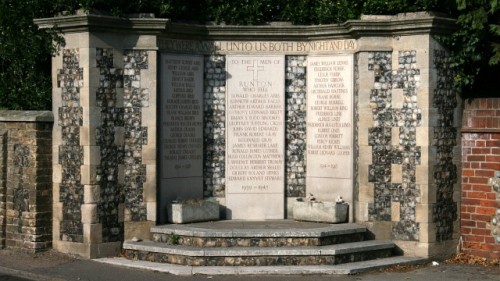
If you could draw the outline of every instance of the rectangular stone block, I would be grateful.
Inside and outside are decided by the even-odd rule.
[[[92,146],[96,145],[96,127],[94,126],[81,126],[80,128],[79,126],[80,132],[80,145],[85,146]]]
[[[97,204],[82,204],[81,207],[82,219],[82,223],[87,224],[93,224],[97,223],[98,219],[97,208]]]
[[[402,166],[403,165],[397,164],[391,164],[391,178],[393,183],[401,183],[403,179]]]
[[[279,194],[266,193],[265,195],[259,194],[234,194],[230,197],[226,197],[226,219],[262,220],[283,219],[285,207],[284,202],[285,200],[283,194],[277,193]],[[256,204],[253,202],[258,202],[261,204]],[[232,206],[237,206],[236,208]]]
[[[125,216],[124,218],[125,212],[125,207],[123,203],[119,203],[121,204],[118,204],[118,222],[124,222],[125,220]]]
[[[84,156],[84,165],[99,165],[101,164],[101,160],[100,147],[98,146],[91,146],[85,145],[87,146],[83,146]]]
[[[433,205],[429,204],[416,204],[415,210],[416,214],[416,222],[420,222],[429,223],[433,222],[433,217],[432,213]]]
[[[285,60],[283,55],[268,56],[242,55],[227,56],[227,71],[232,77],[227,80],[226,123],[227,130],[226,139],[227,146],[226,155],[226,193],[228,217],[235,219],[259,219],[281,219],[285,218],[284,197],[285,143],[284,139],[285,131],[284,127],[285,121]],[[276,203],[271,203],[268,198],[274,198]]]
[[[294,203],[293,212],[293,216],[294,220],[305,221],[309,221],[329,223],[343,223],[348,221],[349,205],[345,203],[341,204],[337,204],[336,202],[318,202],[312,201],[298,202],[298,201]]]
[[[52,178],[54,183],[61,183],[62,179],[62,166],[58,164],[53,164],[52,167]]]
[[[420,228],[419,241],[423,243],[431,243],[436,242],[436,238],[437,228],[435,223],[422,222],[418,224]]]
[[[355,210],[354,211],[354,221],[359,222],[366,222],[368,221],[368,217],[369,203],[361,201],[357,202],[358,201],[355,201],[354,206]]]
[[[151,227],[155,226],[155,222],[149,221],[143,221],[141,222],[125,222],[124,225],[124,236],[125,240],[129,240],[135,237],[142,239],[148,240],[152,240],[151,237],[151,231],[150,233]]]
[[[187,201],[176,202],[169,204],[168,209],[168,222],[180,224],[196,222],[209,221],[219,220],[219,206],[218,202],[213,202],[205,200],[185,200]]]
[[[53,216],[54,220],[58,220],[59,221],[63,220],[63,204],[61,203],[55,203],[54,201],[53,206]]]
[[[97,243],[102,243],[102,224],[84,224],[83,227],[84,243],[90,244]]]
[[[85,185],[96,185],[98,184],[97,175],[97,170],[96,172],[97,166],[95,165],[82,165],[81,168],[81,183]]]
[[[396,222],[400,221],[400,203],[398,202],[392,202],[391,205],[391,221]]]
[[[194,199],[199,199],[203,198],[203,190],[199,187],[203,185],[203,181],[202,176],[198,178],[181,178],[163,179],[160,188],[158,189],[159,195],[158,200],[160,203],[158,216],[158,220],[163,222],[167,222],[167,205],[171,203],[173,200]]]
[[[147,213],[147,220],[150,221],[156,222],[157,207],[156,202],[148,202],[146,203]]]
[[[100,202],[100,186],[98,185],[84,185],[84,203],[87,204],[97,203]]]
[[[433,204],[437,203],[437,188],[435,184],[420,184],[420,193],[421,203],[424,204]]]

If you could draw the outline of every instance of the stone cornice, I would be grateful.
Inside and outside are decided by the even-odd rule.
[[[121,18],[108,16],[88,14],[38,19],[34,21],[41,28],[57,28],[65,33],[88,31],[129,32],[149,34],[157,34],[164,38],[210,40],[292,40],[290,41],[370,37],[375,36],[380,37],[423,34],[444,34],[452,32],[455,28],[455,20],[425,12],[416,13],[400,14],[392,16],[363,16],[361,20],[351,20],[341,24],[319,25],[287,25],[279,24],[246,26],[224,25],[201,25],[178,23],[172,23],[169,19],[151,18]]]
[[[169,19],[149,18],[123,18],[108,16],[88,14],[90,15],[83,14],[83,15],[77,14],[79,15],[74,15],[50,18],[35,19],[34,22],[42,29],[56,28],[65,33],[92,31],[106,31],[131,32],[153,34],[163,32],[170,21]]]
[[[229,40],[236,40],[240,39],[251,40],[315,40],[328,39],[353,38],[377,36],[383,37],[422,34],[448,34],[455,29],[455,20],[422,12],[418,13],[401,14],[393,16],[366,16],[359,20],[351,20],[341,24],[319,25],[270,25],[248,26],[220,25],[199,25],[172,23],[168,25],[167,31],[161,35],[171,38],[184,39]]]

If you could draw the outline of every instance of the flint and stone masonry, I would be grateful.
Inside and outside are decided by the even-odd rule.
[[[306,26],[280,25],[252,26],[228,26],[180,24],[157,18],[122,18],[84,14],[36,20],[41,28],[58,27],[67,44],[53,60],[53,107],[55,114],[53,137],[53,189],[54,211],[53,245],[57,250],[93,257],[117,253],[123,240],[134,236],[149,239],[151,225],[166,223],[168,205],[175,200],[206,198],[220,202],[224,219],[293,219],[293,202],[311,194],[319,201],[331,202],[341,196],[350,206],[349,221],[365,225],[380,239],[392,239],[407,255],[438,256],[453,252],[458,241],[460,152],[457,129],[460,125],[461,102],[450,86],[451,74],[446,66],[447,53],[432,36],[453,31],[453,20],[426,13],[415,13],[390,16],[368,16],[339,25]]]

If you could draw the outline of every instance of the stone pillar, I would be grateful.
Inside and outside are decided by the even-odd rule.
[[[156,36],[152,34],[154,29],[164,29],[167,20],[147,19],[126,19],[79,14],[75,16],[36,20],[43,29],[58,24],[67,45],[53,59],[53,110],[55,114],[55,124],[53,132],[54,202],[53,243],[56,250],[92,258],[118,254],[123,240],[135,236],[148,238],[149,230],[156,220]],[[140,24],[141,34],[134,31]]]
[[[446,53],[428,33],[394,37],[391,43],[392,50],[359,53],[359,178],[359,199],[356,205],[357,221],[365,221],[378,238],[393,239],[407,255],[427,256],[446,255],[455,251],[458,239],[457,206],[460,192],[457,171],[460,159],[457,129],[460,123],[460,103],[456,93],[451,88],[451,74],[446,67]],[[373,81],[371,86],[368,81]]]
[[[0,243],[8,248],[20,249],[33,253],[48,249],[51,245],[51,219],[52,215],[51,206],[51,143],[52,113],[47,112],[1,111],[0,116],[0,148],[1,152],[0,169]]]

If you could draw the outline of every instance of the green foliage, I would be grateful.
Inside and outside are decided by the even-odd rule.
[[[33,22],[33,18],[51,17],[63,11],[74,12],[79,9],[90,11],[98,11],[112,15],[121,16],[132,13],[153,13],[158,17],[165,17],[177,21],[186,21],[198,23],[213,21],[220,23],[241,25],[254,24],[263,24],[273,21],[287,21],[297,24],[335,24],[358,18],[363,14],[394,14],[404,12],[427,11],[438,11],[457,18],[459,27],[455,33],[441,40],[451,51],[450,65],[456,73],[455,82],[457,89],[462,89],[467,93],[488,75],[498,76],[497,68],[490,65],[500,65],[500,0],[237,0],[114,0],[0,0],[0,80],[0,108],[17,109],[50,109],[51,100],[50,55],[55,53],[62,42],[55,32],[39,30]],[[496,81],[497,77],[490,79]]]
[[[499,67],[495,67],[500,61],[500,30],[499,26],[500,20],[499,0],[457,0],[457,7],[459,14],[457,22],[459,27],[455,33],[443,39],[444,44],[448,47],[451,53],[450,64],[455,73],[454,84],[457,89],[461,89],[466,97],[474,96],[477,92],[478,88],[488,90],[488,84],[495,83],[498,77],[490,79],[487,76],[493,71],[497,71]],[[477,82],[479,75],[482,82],[480,86]]]
[[[50,71],[50,55],[56,49],[52,42],[55,38],[53,33],[39,31],[37,26],[33,22],[33,18],[44,16],[48,14],[52,15],[51,1],[43,0],[0,0],[0,108],[9,109],[51,109],[50,92],[51,88]]]

